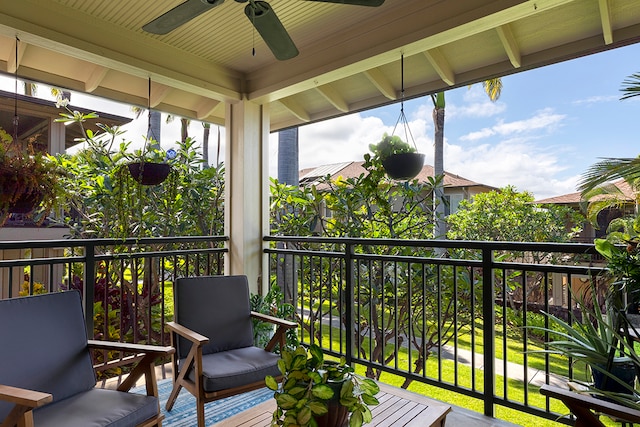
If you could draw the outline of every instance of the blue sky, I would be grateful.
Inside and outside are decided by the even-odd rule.
[[[538,199],[575,192],[580,175],[601,157],[636,157],[639,153],[640,97],[620,101],[622,81],[629,75],[640,72],[640,43],[622,48],[504,77],[501,97],[495,104],[490,101],[479,84],[446,92],[445,135],[445,170],[475,181],[496,187],[513,185],[520,191],[529,191]],[[300,169],[348,161],[361,161],[370,144],[378,141],[385,131],[391,134],[399,116],[401,106],[398,104],[299,127]],[[431,117],[433,106],[429,96],[405,102],[405,111],[418,151],[426,153],[426,164],[433,164],[433,123]],[[129,106],[101,101],[79,94],[72,94],[72,104],[125,116],[134,116]],[[142,142],[147,126],[146,114],[126,127],[126,138]],[[162,127],[162,146],[169,149],[179,137],[179,120]],[[270,174],[277,177],[277,133],[270,138]],[[189,129],[190,135],[201,141],[202,125],[193,121]],[[0,83],[4,90],[13,91],[13,79],[5,78]],[[44,86],[38,89],[38,96],[48,97],[48,88]],[[213,130],[210,154],[215,155],[215,129]],[[224,146],[221,155],[224,160]]]
[[[501,98],[495,103],[489,101],[480,84],[446,92],[445,129],[445,170],[475,181],[498,187],[512,185],[521,191],[530,191],[538,199],[574,192],[581,174],[601,157],[634,157],[638,155],[638,122],[640,118],[640,97],[620,102],[622,81],[631,74],[640,72],[640,43],[591,56],[504,77]],[[375,142],[385,131],[391,133],[399,115],[401,105],[397,104],[300,128],[300,168],[351,160],[361,160],[370,142]],[[433,105],[429,96],[405,102],[405,110],[418,150],[426,154],[426,163],[433,164],[433,125],[431,117]],[[277,151],[277,137],[271,147],[273,159]]]

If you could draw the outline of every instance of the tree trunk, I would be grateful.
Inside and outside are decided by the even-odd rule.
[[[208,123],[203,123],[203,153],[204,167],[209,167],[209,142],[210,128],[210,124]]]
[[[434,176],[436,179],[444,176],[444,155],[443,151],[444,141],[444,131],[445,111],[444,107],[435,107],[433,113],[434,127],[435,131],[434,136]],[[434,238],[446,238],[444,194],[444,178],[438,180],[434,190]]]
[[[279,132],[278,137],[278,181],[283,184],[299,186],[299,151],[298,128],[291,128]],[[295,267],[295,261],[293,255],[285,255],[283,260],[277,267],[279,271],[277,275],[279,281],[278,284],[284,295],[285,301],[296,306],[297,300],[297,270]],[[279,242],[277,247],[282,248],[284,243]]]
[[[149,119],[147,135],[147,139],[152,139],[156,141],[158,146],[160,146],[161,140],[161,111],[149,110]]]

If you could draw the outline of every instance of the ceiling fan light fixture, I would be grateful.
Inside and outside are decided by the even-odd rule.
[[[260,35],[278,60],[288,60],[298,55],[298,50],[285,28],[269,4],[264,1],[254,1],[250,0],[245,9],[245,13]]]

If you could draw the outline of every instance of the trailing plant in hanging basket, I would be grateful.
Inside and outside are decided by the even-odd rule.
[[[25,147],[0,127],[0,226],[4,224],[12,213],[18,213],[26,215],[37,223],[42,223],[48,214],[57,206],[61,206],[65,196],[65,191],[61,183],[61,177],[64,173],[54,158],[46,153],[37,152],[33,147],[32,142],[26,142]]]
[[[398,135],[389,135],[385,133],[381,141],[376,144],[370,144],[369,148],[374,154],[374,159],[379,160],[390,178],[398,180],[408,180],[412,179],[422,170],[424,163],[424,154],[416,153],[416,148],[404,141]]]

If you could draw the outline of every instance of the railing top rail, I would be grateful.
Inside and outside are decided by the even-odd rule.
[[[597,254],[594,244],[584,243],[533,242],[482,241],[456,240],[434,239],[429,240],[425,239],[419,240],[391,239],[353,238],[348,237],[344,238],[309,237],[295,236],[265,236],[264,241],[283,242],[297,242],[316,243],[362,245],[372,245],[425,247],[444,248],[507,250],[514,251],[537,251],[567,253],[584,254]]]
[[[210,242],[214,242],[229,241],[228,236],[175,236],[171,237],[149,237],[143,238],[109,239],[105,238],[93,239],[67,239],[45,240],[21,241],[0,241],[0,250],[30,248],[51,248],[68,247],[101,246],[132,245],[142,245],[168,243]]]

